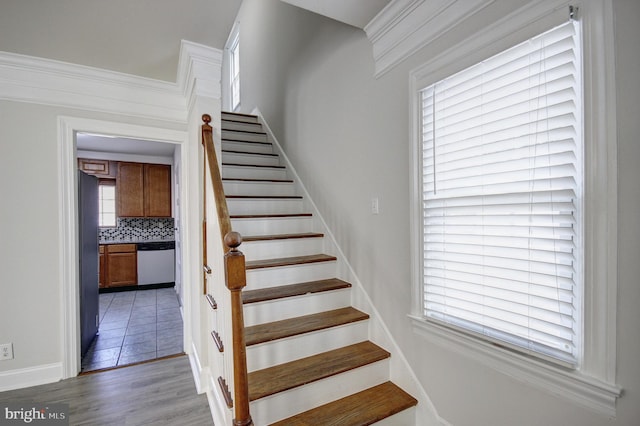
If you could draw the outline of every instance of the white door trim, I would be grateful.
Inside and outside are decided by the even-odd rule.
[[[58,165],[59,181],[58,192],[60,209],[59,224],[60,241],[59,256],[60,273],[59,280],[61,284],[60,299],[61,339],[62,379],[76,376],[80,370],[79,277],[78,265],[79,253],[77,238],[78,233],[77,200],[77,164],[75,136],[77,132],[86,132],[171,143],[178,145],[181,152],[181,172],[180,199],[185,201],[181,203],[180,217],[187,217],[186,207],[188,203],[188,177],[185,172],[188,168],[187,161],[189,157],[188,135],[187,131],[181,131],[159,127],[135,125],[124,123],[64,116],[59,116],[58,121]],[[189,347],[186,343],[191,340],[191,305],[189,297],[184,297],[184,330],[185,348]],[[189,236],[188,223],[183,221],[182,236],[183,240],[181,257],[188,258]],[[184,294],[190,294],[189,268],[183,268],[181,277],[184,288]]]

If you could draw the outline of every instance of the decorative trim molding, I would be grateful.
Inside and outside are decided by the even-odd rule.
[[[489,367],[502,372],[508,376],[527,384],[546,390],[556,395],[561,396],[604,415],[615,417],[615,406],[616,400],[621,394],[621,388],[581,374],[556,368],[544,363],[525,356],[474,338],[457,331],[427,322],[420,317],[410,316],[414,332],[425,337],[434,343],[480,362]]]
[[[177,74],[177,83],[168,82],[75,64],[5,52],[0,52],[0,99],[49,105],[165,121],[185,124],[191,107],[198,96],[221,99],[222,50],[195,43],[182,39]]]
[[[62,376],[62,363],[52,363],[26,368],[17,369],[0,372],[0,392],[45,384],[55,382],[61,380]]]
[[[418,0],[392,0],[364,29],[373,46],[373,53],[375,64],[375,77],[379,77],[420,49],[430,43],[446,31],[495,1],[493,0],[436,0],[432,1]]]
[[[186,103],[176,84],[122,73],[42,58],[33,57],[6,52],[0,52],[0,99],[80,109],[113,114],[123,114],[135,117],[146,118],[182,123],[186,122]]]
[[[203,384],[200,377],[208,377],[208,368],[203,368],[200,361],[195,343],[191,343],[191,350],[188,355],[197,393],[200,394],[209,390],[209,383],[206,382]]]
[[[223,52],[219,49],[214,48],[182,39],[181,44],[177,76],[177,86],[184,97],[186,102],[186,110],[191,111],[195,102],[198,97],[204,97],[220,99],[222,95],[221,85]]]
[[[142,126],[132,124],[73,117],[59,116],[58,121],[58,191],[60,216],[59,227],[60,242],[58,258],[60,267],[59,282],[63,284],[60,291],[61,339],[62,379],[76,376],[80,369],[79,316],[79,289],[77,267],[78,263],[77,222],[77,197],[75,141],[75,133],[80,131],[173,143],[180,146],[182,151],[180,168],[187,171],[189,154],[188,132],[158,127]],[[187,316],[185,320],[185,336],[190,335],[189,306],[185,305]],[[180,199],[188,200],[186,180],[182,180]],[[185,291],[189,290],[188,270],[183,268],[183,283]],[[183,233],[183,250],[192,236]],[[183,203],[181,215],[185,215],[188,203]]]

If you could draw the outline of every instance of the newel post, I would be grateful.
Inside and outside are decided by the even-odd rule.
[[[233,362],[234,368],[234,405],[235,417],[233,421],[235,426],[244,426],[253,425],[249,410],[248,379],[244,330],[243,307],[241,292],[246,285],[245,256],[238,249],[242,242],[242,236],[236,232],[229,232],[224,236],[224,241],[229,250],[225,255],[225,273],[226,285],[231,293],[232,329],[233,350],[234,358]]]

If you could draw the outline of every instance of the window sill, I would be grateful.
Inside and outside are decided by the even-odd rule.
[[[607,416],[616,417],[616,400],[621,394],[621,388],[586,375],[578,371],[569,371],[511,351],[467,335],[427,321],[419,316],[409,315],[413,325],[413,331],[417,334],[426,338],[431,342],[464,355],[510,377],[569,400]]]

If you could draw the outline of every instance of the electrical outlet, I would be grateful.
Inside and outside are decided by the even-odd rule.
[[[7,343],[5,344],[0,344],[0,360],[9,360],[13,359],[14,355],[13,354],[13,350],[12,343]]]

